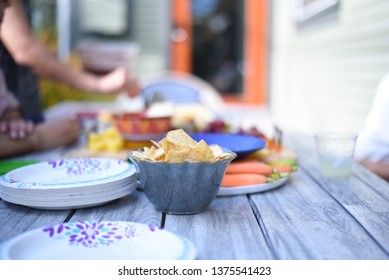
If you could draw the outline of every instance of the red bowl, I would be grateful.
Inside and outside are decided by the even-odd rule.
[[[159,117],[148,117],[143,113],[124,113],[114,115],[114,121],[115,125],[122,136],[124,140],[131,141],[144,141],[160,139],[162,137],[172,128],[171,123],[171,116]]]

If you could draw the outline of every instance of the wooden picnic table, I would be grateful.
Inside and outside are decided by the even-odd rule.
[[[67,210],[41,210],[13,204],[0,200],[0,243],[27,231],[45,226],[68,222],[91,220],[129,221],[159,226],[186,237],[193,242],[197,250],[197,259],[281,259],[285,260],[296,259],[369,259],[389,259],[389,184],[361,166],[354,164],[351,177],[340,179],[329,179],[322,176],[319,172],[314,151],[313,138],[301,135],[285,133],[285,144],[296,153],[299,160],[299,170],[293,173],[286,183],[278,188],[253,194],[217,197],[205,212],[192,215],[165,215],[155,210],[142,191],[137,190],[132,194],[109,203],[91,208]],[[59,150],[45,154],[50,157],[60,154]],[[37,159],[43,154],[30,156]]]

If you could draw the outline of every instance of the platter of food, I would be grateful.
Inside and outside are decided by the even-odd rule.
[[[223,177],[220,189],[217,194],[218,196],[237,195],[248,194],[267,191],[277,188],[285,184],[290,176],[291,173],[297,170],[297,161],[287,160],[279,160],[271,162],[267,162],[254,158],[249,158],[230,163],[227,167]]]
[[[220,196],[238,195],[255,193],[262,192],[274,189],[279,187],[283,185],[287,182],[288,178],[289,177],[283,177],[276,181],[272,182],[259,184],[242,186],[226,187],[221,186],[219,191],[217,195]]]

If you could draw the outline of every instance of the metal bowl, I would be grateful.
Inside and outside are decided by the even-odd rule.
[[[218,193],[225,170],[228,164],[236,157],[236,153],[230,152],[231,156],[225,159],[214,162],[191,162],[173,163],[142,160],[134,156],[129,152],[129,159],[136,167],[138,174],[138,179],[141,187],[148,198],[158,211],[170,214],[192,214],[205,211],[209,205],[214,199]]]

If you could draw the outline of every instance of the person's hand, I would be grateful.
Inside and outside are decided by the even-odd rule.
[[[0,133],[3,133],[8,134],[11,139],[23,139],[25,138],[34,132],[34,127],[35,129],[34,123],[31,121],[26,121],[22,119],[18,119],[14,120],[1,120],[0,123]]]
[[[100,78],[97,85],[97,91],[105,93],[113,93],[126,92],[129,97],[134,97],[139,95],[140,90],[140,86],[138,81],[135,76],[126,69],[124,67],[120,67],[105,75]]]

